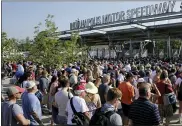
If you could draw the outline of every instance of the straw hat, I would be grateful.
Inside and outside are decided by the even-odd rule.
[[[93,84],[95,83],[89,82],[86,84],[86,92],[93,94],[99,93],[98,92],[98,88]]]

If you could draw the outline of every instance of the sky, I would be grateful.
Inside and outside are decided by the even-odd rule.
[[[130,1],[128,2],[124,1],[118,2],[120,1],[110,2],[83,2],[79,1],[81,2],[2,2],[2,31],[6,32],[8,35],[8,37],[13,37],[17,39],[23,39],[27,37],[33,38],[34,34],[34,28],[40,21],[43,25],[45,22],[45,20],[48,14],[54,15],[54,20],[59,30],[59,31],[68,30],[69,30],[70,26],[70,23],[74,21],[79,18],[80,20],[83,19],[91,18],[96,16],[100,16],[111,13],[121,11],[126,11],[126,10],[144,6],[149,5],[161,3],[163,1]]]

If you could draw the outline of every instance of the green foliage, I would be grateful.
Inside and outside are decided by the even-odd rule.
[[[171,42],[171,47],[174,49],[179,49],[181,45],[182,41],[180,40],[176,40]]]
[[[57,28],[52,20],[53,16],[52,15],[48,15],[47,19],[46,19],[44,24],[45,24],[46,29],[42,31],[40,31],[40,29],[42,25],[42,23],[39,23],[38,26],[35,27],[35,32],[34,32],[36,35],[33,42],[32,47],[30,51],[30,56],[28,58],[33,60],[34,61],[41,63],[43,63],[45,65],[51,65],[60,64],[62,59],[60,54],[61,49],[61,45],[59,43],[58,39],[55,37],[49,37],[56,32]]]
[[[9,57],[8,60],[17,60],[24,59],[20,53],[18,52],[29,52],[29,56],[25,59],[40,63],[46,66],[49,66],[60,65],[64,63],[68,63],[80,60],[86,60],[88,47],[81,42],[81,38],[77,32],[72,33],[71,38],[69,41],[64,41],[59,40],[59,35],[55,33],[57,33],[57,28],[53,19],[54,16],[49,14],[46,19],[45,22],[41,23],[34,27],[35,28],[34,35],[35,33],[34,39],[33,41],[29,39],[29,37],[23,40],[7,39],[7,34],[3,32],[2,35],[2,42],[3,52],[6,53],[8,52],[9,54],[6,54],[10,56],[11,51],[13,50],[17,53],[13,53],[13,57]],[[42,28],[43,25],[45,28],[43,31]]]
[[[22,57],[18,50],[18,43],[16,39],[14,38],[7,38],[7,34],[4,32],[1,33],[2,37],[2,41],[1,45],[2,53],[1,55],[2,61],[9,61],[9,60],[13,61],[17,61],[17,60],[22,58]]]
[[[165,42],[163,41],[157,41],[156,43],[156,47],[159,49],[164,49],[165,47]]]

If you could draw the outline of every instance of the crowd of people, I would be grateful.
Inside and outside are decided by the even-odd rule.
[[[8,75],[12,76],[15,80],[13,85],[8,88],[7,92],[8,98],[0,98],[5,101],[2,104],[2,125],[5,126],[10,125],[14,126],[23,125],[29,125],[33,126],[38,125],[43,125],[42,117],[43,109],[47,109],[50,115],[52,115],[51,121],[51,125],[57,124],[64,125],[92,125],[90,126],[98,125],[105,126],[103,125],[122,126],[145,126],[162,125],[169,126],[174,113],[179,109],[178,117],[179,121],[175,123],[182,124],[182,63],[178,62],[159,60],[143,58],[144,59],[132,59],[120,61],[96,60],[91,60],[87,62],[82,62],[80,61],[59,66],[46,67],[41,64],[36,64],[32,62],[21,62],[17,63],[13,62],[9,62],[5,65],[5,69],[8,69]],[[22,107],[16,103],[18,99],[22,99]]]

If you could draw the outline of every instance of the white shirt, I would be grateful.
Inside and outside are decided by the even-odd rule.
[[[124,80],[124,76],[121,74],[119,74],[117,80],[121,82],[125,81]]]
[[[83,113],[89,111],[89,110],[84,99],[79,97],[80,96],[74,96],[73,99],[73,103],[74,107],[77,112],[82,112]],[[73,117],[73,113],[70,103],[70,99],[67,104],[66,111],[67,113],[68,111],[68,117],[67,124],[70,125],[77,125],[71,122],[73,121],[71,121]]]
[[[23,86],[21,87],[26,89],[27,83],[29,81],[23,81],[22,85]]]
[[[139,92],[138,88],[134,86],[135,94],[135,99],[137,100],[139,97]]]
[[[55,101],[58,107],[58,112],[59,110],[58,115],[61,116],[66,116],[65,110],[67,105],[67,103],[69,100],[68,96],[68,92],[64,90],[60,89],[59,90],[55,95]],[[69,93],[70,98],[73,97],[72,93]]]
[[[182,79],[180,78],[178,78],[175,83],[175,85],[181,86],[180,85],[182,81]]]
[[[22,65],[20,63],[18,66],[18,71],[24,72],[24,69]]]
[[[125,66],[126,72],[130,72],[131,71],[131,67],[129,63],[128,65]]]
[[[153,80],[156,74],[156,70],[152,71],[151,79]]]
[[[103,75],[104,66],[99,66],[100,71],[100,75]]]

